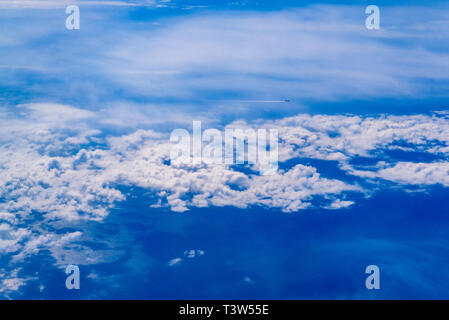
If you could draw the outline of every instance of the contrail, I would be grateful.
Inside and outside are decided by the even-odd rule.
[[[285,100],[220,100],[218,101],[227,102],[231,102],[248,103],[288,103],[291,101],[287,99]]]

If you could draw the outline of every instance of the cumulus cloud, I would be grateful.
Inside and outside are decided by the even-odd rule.
[[[38,104],[21,106],[22,113],[13,115],[6,113],[1,119],[3,130],[12,129],[14,124],[21,123],[20,130],[2,137],[0,159],[0,253],[7,258],[12,267],[46,249],[54,257],[56,265],[61,266],[68,263],[91,264],[114,261],[114,248],[106,248],[99,251],[89,248],[81,221],[102,221],[129,196],[119,189],[123,186],[145,188],[150,201],[149,211],[159,208],[180,213],[195,208],[231,206],[241,208],[260,206],[286,212],[294,212],[315,207],[337,210],[357,204],[353,193],[369,195],[372,191],[369,184],[375,183],[377,188],[389,188],[391,184],[440,185],[449,187],[449,117],[444,113],[429,115],[395,116],[356,116],[300,115],[273,121],[263,120],[253,122],[237,121],[228,127],[277,129],[279,133],[279,152],[281,164],[296,159],[299,163],[284,166],[273,176],[262,176],[251,166],[241,167],[200,164],[191,165],[170,163],[170,145],[168,133],[142,129],[128,134],[106,135],[89,124],[99,117],[97,112],[83,110],[71,106]],[[332,162],[348,176],[359,177],[357,183],[341,177],[327,177],[316,167],[301,162],[304,158]],[[419,152],[434,157],[427,162],[398,160],[388,154],[392,149],[407,153]],[[185,251],[184,257],[171,260],[167,265],[172,266],[180,264],[182,260],[201,256],[205,252],[194,249]],[[368,165],[356,162],[360,157],[373,159]],[[62,230],[69,224],[76,230]],[[10,280],[9,287],[18,287]],[[34,220],[36,214],[41,218]]]
[[[254,173],[242,173],[229,166],[201,164],[197,165],[169,164],[171,146],[167,134],[148,130],[139,130],[131,134],[107,138],[96,137],[95,141],[104,140],[97,148],[93,142],[90,147],[82,147],[93,140],[68,137],[62,128],[56,134],[53,130],[46,131],[47,139],[36,140],[34,135],[29,137],[28,144],[20,147],[10,144],[0,146],[2,150],[0,160],[4,173],[1,177],[0,193],[8,202],[0,204],[0,209],[25,216],[34,211],[43,212],[47,218],[73,220],[81,219],[102,220],[113,206],[126,198],[115,186],[121,185],[136,186],[153,191],[156,200],[152,207],[169,207],[172,211],[183,212],[193,207],[234,206],[241,208],[257,205],[293,212],[310,207],[315,197],[322,197],[330,201],[324,206],[335,209],[351,205],[353,201],[344,198],[348,192],[363,192],[363,188],[356,184],[350,184],[342,180],[326,178],[313,166],[301,164],[281,170],[274,176],[260,176]],[[413,164],[398,163],[362,170],[352,163],[351,159],[364,156],[385,161],[384,151],[396,148],[424,152],[446,158],[449,152],[449,131],[448,120],[445,115],[388,116],[370,117],[348,116],[317,116],[302,115],[281,120],[252,123],[238,122],[238,126],[275,128],[279,131],[280,141],[279,153],[281,162],[298,158],[306,158],[337,161],[341,169],[349,174],[401,182],[401,176],[415,176],[409,182],[417,184],[447,184],[447,163],[443,161],[427,164]],[[63,121],[65,116],[76,115],[83,119],[93,117],[93,113],[66,106],[60,107],[35,105],[27,107],[34,111],[31,116],[39,115],[53,123],[53,117],[46,118],[47,110]],[[73,145],[79,144],[79,148],[67,155],[57,150],[67,148],[67,140]],[[49,141],[54,147],[47,149]]]
[[[181,264],[182,260],[181,258],[175,258],[173,259],[168,262],[168,266],[171,267],[177,266]]]
[[[191,249],[193,250],[186,250],[184,253],[184,258],[187,259],[193,259],[204,255],[206,253],[202,250],[197,250]],[[178,266],[182,264],[183,258],[175,258],[171,260],[166,264],[170,267]]]
[[[373,170],[370,171],[366,170],[350,170],[351,174],[366,178],[379,178],[401,184],[416,185],[434,185],[439,184],[446,187],[449,187],[449,162],[444,162],[441,161],[437,162],[425,163],[403,162],[399,162],[393,165],[389,165],[382,163]]]
[[[0,253],[5,254],[18,251],[22,247],[21,242],[26,238],[30,236],[30,231],[24,228],[15,228],[8,224],[4,223],[0,225]]]
[[[23,269],[20,268],[15,268],[7,272],[5,269],[0,269],[0,293],[4,295],[6,298],[10,299],[9,295],[18,291],[22,287],[26,285],[29,281],[33,281],[37,280],[37,277],[22,277],[19,275]]]
[[[187,258],[188,258],[192,259],[196,257],[202,256],[206,253],[202,250],[187,250],[184,252],[184,256]]]

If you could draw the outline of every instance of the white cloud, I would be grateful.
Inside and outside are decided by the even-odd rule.
[[[85,219],[102,220],[116,203],[122,201],[126,197],[114,187],[118,184],[141,187],[152,191],[157,200],[153,206],[166,206],[175,211],[181,212],[193,207],[224,206],[236,206],[240,208],[257,205],[281,209],[286,212],[293,212],[310,207],[314,197],[320,196],[330,200],[327,206],[332,209],[352,205],[351,199],[339,198],[347,192],[363,192],[361,187],[335,179],[323,178],[315,167],[299,164],[272,176],[261,176],[239,172],[227,166],[201,165],[192,166],[167,164],[170,148],[167,135],[149,130],[139,130],[132,134],[109,138],[101,144],[107,144],[107,148],[76,149],[76,143],[89,143],[89,136],[81,138],[78,132],[73,133],[76,138],[66,135],[53,117],[47,118],[48,113],[57,113],[57,118],[90,119],[94,114],[68,106],[42,105],[26,107],[34,112],[29,115],[33,121],[38,114],[49,121],[38,140],[34,130],[22,132],[24,143],[19,147],[12,144],[1,145],[0,165],[5,169],[0,179],[0,193],[10,201],[0,204],[2,212],[17,212],[24,217],[33,211],[44,212],[48,218],[70,220]],[[259,126],[278,129],[281,140],[279,151],[281,161],[297,158],[308,158],[338,161],[340,168],[354,175],[376,177],[399,182],[401,176],[416,172],[415,181],[446,184],[445,171],[446,162],[435,164],[421,164],[415,169],[400,164],[373,171],[359,170],[348,162],[358,156],[385,159],[381,151],[396,147],[401,143],[408,143],[413,150],[446,157],[449,153],[449,130],[448,119],[444,116],[392,116],[368,117],[346,116],[315,116],[301,115],[276,121],[250,123],[238,122],[239,126],[255,127]],[[67,143],[75,146],[74,152],[67,155],[56,151],[67,148]],[[424,165],[434,172],[434,177],[426,170],[421,170]],[[86,126],[80,125],[79,131],[85,130]]]
[[[235,122],[228,126],[278,129],[281,141],[279,147],[281,161],[303,158],[333,160],[344,173],[360,177],[361,184],[349,183],[344,178],[328,178],[312,165],[296,163],[272,176],[260,176],[256,173],[236,171],[233,167],[218,165],[172,165],[168,163],[171,146],[167,134],[150,130],[138,130],[130,134],[106,136],[100,131],[92,129],[90,122],[98,118],[98,114],[68,106],[40,104],[18,108],[25,113],[13,116],[7,112],[0,117],[3,130],[10,130],[19,122],[19,127],[14,134],[5,135],[0,146],[0,199],[0,252],[7,256],[13,267],[43,250],[49,250],[58,266],[73,263],[86,265],[113,261],[121,255],[119,247],[94,250],[86,244],[82,221],[102,221],[111,213],[111,209],[127,198],[117,187],[121,185],[146,189],[153,202],[152,207],[162,207],[179,213],[194,208],[231,206],[241,208],[261,206],[287,212],[295,212],[315,206],[336,210],[357,204],[351,196],[353,192],[370,192],[369,184],[375,180],[387,180],[398,185],[409,184],[449,186],[449,119],[446,114],[403,116],[318,116],[300,115],[275,121]],[[385,152],[399,147],[406,152],[419,152],[441,158],[437,161],[422,162],[398,161],[388,156]],[[192,249],[185,252],[184,257],[171,260],[168,265],[179,265],[183,260],[204,255],[202,250]],[[372,158],[377,165],[356,165],[351,161],[359,157]],[[6,284],[11,288],[20,287],[18,282],[11,280]],[[79,229],[70,232],[59,230],[69,225]],[[43,218],[31,223],[34,214],[38,214]],[[376,188],[390,186],[376,182]],[[52,232],[45,227],[52,226]]]
[[[35,277],[20,277],[19,274],[22,270],[21,268],[15,268],[10,271],[5,271],[5,269],[0,269],[0,291],[6,298],[10,299],[9,295],[18,291],[22,287],[26,285],[29,281],[33,281],[38,279]]]
[[[44,103],[36,103],[30,104],[19,105],[18,108],[24,108],[30,110],[31,112],[30,118],[40,122],[52,122],[50,123],[60,122],[75,121],[83,119],[91,118],[95,115],[93,112],[76,108],[67,105]]]
[[[411,145],[413,151],[420,151],[434,154],[449,155],[449,132],[448,119],[443,116],[426,116],[422,115],[406,116],[388,116],[370,117],[348,116],[330,116],[320,115],[314,116],[302,115],[273,122],[270,126],[278,129],[283,142],[280,152],[281,159],[286,160],[297,157],[307,157],[319,159],[344,161],[357,156],[368,157],[376,157],[376,152],[388,148],[393,148],[403,143]]]
[[[187,258],[188,258],[192,259],[196,257],[202,256],[206,253],[202,250],[187,250],[184,252],[184,256]]]
[[[407,12],[422,13],[429,21],[402,19],[405,8],[390,8],[391,21],[399,21],[397,25],[388,26],[375,35],[367,32],[360,20],[359,8],[321,6],[286,12],[255,13],[238,11],[228,15],[209,14],[185,17],[165,23],[151,31],[123,29],[119,37],[98,31],[99,41],[81,42],[74,56],[67,52],[66,61],[55,64],[53,58],[55,48],[31,50],[26,46],[59,29],[52,23],[31,29],[25,25],[16,26],[16,31],[0,36],[0,45],[22,50],[2,50],[2,69],[24,68],[57,76],[70,74],[70,66],[81,69],[83,82],[92,70],[123,88],[150,97],[203,98],[203,92],[209,90],[239,93],[245,99],[320,99],[419,96],[429,89],[424,80],[449,81],[448,54],[425,45],[396,46],[389,40],[396,39],[446,43],[449,27],[446,11],[408,8]],[[116,187],[120,185],[143,187],[154,199],[153,208],[160,207],[177,212],[216,206],[248,207],[261,206],[287,212],[295,212],[318,205],[335,210],[356,204],[350,194],[368,190],[343,178],[329,178],[312,165],[296,164],[272,176],[265,177],[237,171],[228,166],[176,166],[167,164],[170,147],[166,134],[152,130],[136,130],[140,127],[168,121],[180,123],[190,122],[199,111],[192,105],[184,111],[159,105],[130,106],[123,115],[124,106],[116,104],[94,111],[61,104],[42,103],[24,105],[0,110],[0,252],[10,264],[0,271],[0,292],[18,291],[26,283],[15,266],[43,250],[49,250],[59,266],[69,263],[90,264],[114,261],[114,249],[94,250],[81,242],[84,235],[82,221],[103,221],[119,203],[128,197]],[[374,179],[388,180],[394,184],[440,185],[449,186],[449,120],[446,113],[433,116],[317,116],[301,115],[275,121],[239,122],[231,125],[279,129],[281,161],[302,158],[334,160],[343,172],[357,176],[367,185]],[[385,149],[425,152],[441,159],[428,163],[395,160],[386,156]],[[66,1],[13,1],[1,0],[0,8],[53,8],[67,5]],[[223,114],[244,110],[238,103],[221,104],[211,101],[211,107],[202,116],[219,112],[212,108],[218,106]],[[107,137],[102,130],[111,124],[125,129],[138,128],[133,132]],[[384,161],[372,166],[355,165],[350,162],[359,156]],[[152,1],[127,3],[120,1],[104,1],[101,5],[118,6],[154,5]],[[202,250],[187,250],[184,259],[202,256]],[[96,52],[93,65],[75,57],[93,57],[86,52]],[[167,264],[173,266],[181,264],[184,258],[175,258]],[[63,230],[68,224],[80,230],[68,232]],[[276,108],[290,108],[289,104],[277,104]],[[8,21],[14,26],[18,23],[15,18]],[[91,1],[89,5],[100,5],[99,1]]]
[[[353,205],[356,202],[352,201],[346,201],[338,199],[332,202],[332,203],[325,208],[330,209],[335,209],[333,210],[339,209],[346,208]]]
[[[449,162],[416,163],[410,162],[401,162],[388,166],[384,163],[377,167],[373,171],[361,170],[351,170],[350,173],[361,177],[370,178],[379,178],[401,184],[418,185],[434,185],[439,184],[446,187],[449,187]]]
[[[15,252],[22,248],[21,242],[24,240],[30,236],[30,231],[24,228],[17,228],[8,224],[4,223],[0,225],[0,254],[6,254]]]
[[[184,253],[184,257],[187,259],[193,259],[204,255],[206,253],[202,250],[186,250]],[[175,258],[171,260],[166,264],[170,267],[178,266],[181,265],[181,264],[183,260],[182,258]]]
[[[236,92],[248,98],[259,99],[287,98],[302,101],[306,99],[331,100],[349,97],[363,99],[374,97],[420,96],[429,88],[419,79],[448,80],[449,66],[447,53],[433,49],[427,45],[409,45],[404,47],[393,44],[389,40],[399,38],[421,43],[425,37],[442,37],[447,40],[448,23],[442,22],[445,17],[438,9],[433,10],[412,8],[387,8],[392,21],[400,21],[395,25],[387,26],[375,33],[369,32],[362,23],[363,11],[359,6],[315,6],[294,10],[264,13],[233,12],[229,14],[211,14],[199,16],[190,16],[170,22],[166,27],[155,30],[134,32],[117,43],[109,53],[103,69],[120,83],[142,94],[153,96],[172,96],[197,99],[197,93],[207,90],[222,90],[226,92]],[[401,19],[405,12],[410,16],[426,14],[427,23],[438,21],[439,32],[432,32],[421,28],[423,21],[412,22]],[[228,103],[228,109],[233,109],[237,103]]]
[[[32,17],[33,28],[29,27],[30,16],[18,17],[7,10],[2,19],[10,33],[0,36],[0,58],[2,65],[34,68],[36,75],[56,80],[48,84],[34,85],[29,89],[32,97],[54,97],[55,101],[60,101],[59,92],[65,92],[64,98],[105,109],[106,116],[98,122],[123,126],[151,125],[165,120],[179,122],[194,115],[204,117],[213,114],[225,117],[246,115],[254,117],[259,114],[284,111],[292,114],[293,110],[304,110],[304,103],[310,100],[329,101],[355,98],[363,100],[374,97],[415,98],[432,95],[447,96],[449,75],[448,54],[437,45],[448,42],[449,28],[448,10],[436,8],[386,7],[382,14],[389,15],[379,32],[371,32],[364,27],[363,18],[366,14],[360,6],[312,6],[276,12],[262,12],[236,11],[226,14],[209,11],[200,15],[192,14],[157,20],[160,26],[133,23],[120,19],[109,11],[99,14],[91,12],[96,26],[83,29],[78,39],[76,50],[64,50],[72,45],[71,38],[60,34],[64,26],[50,13]],[[7,71],[2,79],[5,84],[17,89],[26,82],[23,72]],[[291,99],[291,103],[259,104],[248,102],[252,100],[276,100]],[[52,38],[49,46],[29,47],[44,37]],[[165,105],[143,102],[141,106],[130,101],[137,96],[143,101],[166,101]],[[237,101],[221,100],[224,94],[237,97]],[[116,27],[112,33],[108,30],[112,24]],[[413,22],[403,16],[414,16]]]
[[[60,235],[50,233],[46,234],[34,235],[24,244],[19,253],[13,256],[13,261],[15,262],[22,261],[26,258],[33,255],[37,254],[40,250],[47,249],[55,250],[67,244],[80,237],[82,233],[78,231],[74,232]]]
[[[249,277],[245,277],[243,280],[245,283],[250,284],[254,284],[255,282]]]
[[[62,8],[70,5],[89,6],[115,6],[119,7],[138,6],[156,6],[156,1],[151,0],[131,1],[110,1],[78,0],[80,1],[72,0],[0,0],[0,8],[5,9],[51,9]],[[159,2],[165,2],[164,0]]]
[[[179,266],[181,264],[182,260],[181,258],[175,258],[173,259],[168,262],[168,266],[170,267]]]

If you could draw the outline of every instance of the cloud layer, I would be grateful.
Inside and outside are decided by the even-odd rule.
[[[149,203],[148,212],[160,207],[175,212],[183,212],[195,208],[231,206],[241,208],[260,206],[285,212],[297,212],[304,209],[318,207],[335,210],[357,204],[357,196],[367,196],[380,189],[416,186],[416,191],[434,185],[449,186],[449,117],[445,114],[402,116],[320,116],[300,115],[275,121],[237,122],[228,125],[233,127],[278,129],[280,138],[279,153],[283,168],[274,176],[260,176],[254,167],[216,165],[171,165],[169,159],[171,146],[168,133],[146,130],[138,130],[131,134],[109,135],[91,126],[99,114],[70,106],[50,104],[32,104],[19,106],[21,114],[13,116],[9,113],[3,114],[1,130],[5,132],[0,149],[0,253],[9,259],[11,268],[43,250],[49,250],[59,264],[64,264],[66,252],[75,252],[80,265],[105,260],[112,252],[104,251],[105,257],[94,257],[92,249],[85,245],[75,244],[85,236],[81,221],[101,221],[110,214],[112,209],[132,195],[123,192],[122,187],[143,188]],[[321,173],[318,168],[306,163],[304,159],[324,161],[344,173],[333,177]],[[426,155],[419,161],[408,160],[407,155]],[[68,232],[63,230],[69,225],[75,228]]]
[[[447,48],[449,29],[447,9],[441,8],[427,8],[386,6],[382,8],[382,29],[378,31],[367,30],[364,25],[364,7],[322,5],[275,12],[250,12],[246,11],[208,12],[161,18],[159,9],[155,9],[153,18],[134,23],[127,20],[129,14],[146,14],[133,7],[102,12],[87,8],[82,11],[82,29],[77,33],[70,33],[64,28],[65,14],[46,12],[32,18],[34,28],[30,29],[26,10],[23,16],[6,11],[2,13],[2,26],[12,32],[0,36],[1,77],[5,92],[20,91],[30,78],[40,80],[29,84],[25,97],[13,96],[21,103],[33,101],[43,96],[49,100],[101,108],[120,114],[110,119],[110,123],[119,122],[127,106],[131,104],[135,117],[127,115],[128,122],[139,122],[138,114],[164,120],[164,115],[158,108],[169,111],[170,117],[179,118],[178,112],[222,119],[231,115],[261,116],[279,110],[293,114],[309,102],[347,101],[353,99],[368,100],[376,98],[446,98],[449,87],[449,58]],[[292,103],[257,103],[261,101],[282,101],[288,98]],[[48,45],[42,43],[46,38]]]
[[[88,8],[82,10],[83,26],[79,33],[69,35],[65,29],[63,11],[42,10],[29,27],[29,11],[3,10],[0,25],[9,33],[0,35],[0,93],[0,257],[5,263],[0,272],[1,293],[8,295],[35,278],[21,275],[20,265],[44,251],[51,253],[57,267],[66,263],[91,264],[112,261],[119,253],[116,247],[106,245],[98,251],[88,244],[92,236],[85,224],[102,222],[134,195],[129,188],[143,189],[149,215],[154,210],[165,210],[169,214],[210,207],[264,208],[284,214],[310,209],[340,210],[358,204],[358,199],[392,188],[420,192],[436,185],[449,187],[449,118],[447,113],[433,113],[402,116],[311,115],[301,114],[276,120],[267,120],[273,112],[295,114],[308,101],[340,101],[388,98],[446,98],[449,91],[448,10],[386,7],[382,11],[382,30],[374,32],[364,29],[364,8],[345,6],[317,6],[277,12],[206,12],[173,18],[154,18],[135,23],[122,18],[143,6],[161,7],[168,3],[108,1],[100,4],[112,7],[101,16]],[[224,129],[229,127],[278,129],[281,170],[274,176],[260,176],[257,169],[249,166],[193,165],[171,165],[168,128],[177,122],[188,129],[191,121],[200,119]],[[0,8],[60,8],[66,1],[0,1]],[[169,262],[172,267],[202,255],[200,250],[192,250]],[[324,162],[328,171],[318,164]]]

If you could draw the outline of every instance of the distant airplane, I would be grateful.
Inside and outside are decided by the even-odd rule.
[[[232,102],[249,103],[288,103],[292,101],[288,99],[284,99],[286,100],[221,100],[219,101],[226,102]]]
[[[249,100],[246,102],[262,103],[287,103],[292,102],[288,99],[284,99],[286,100],[251,100],[253,101]]]

